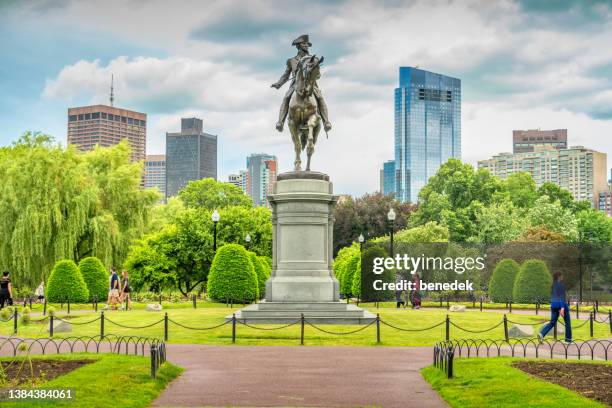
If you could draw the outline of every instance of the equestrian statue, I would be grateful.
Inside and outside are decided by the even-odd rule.
[[[311,158],[321,127],[321,122],[326,133],[331,130],[331,126],[325,101],[316,82],[320,77],[320,66],[325,58],[309,54],[310,41],[308,35],[302,35],[293,41],[292,45],[297,47],[298,51],[297,55],[287,60],[285,72],[277,82],[270,86],[278,89],[291,78],[291,82],[282,102],[276,127],[279,132],[283,131],[284,123],[287,116],[289,129],[292,136],[296,156],[294,164],[294,171],[301,171],[301,150],[307,150],[307,162],[306,171],[310,171]]]

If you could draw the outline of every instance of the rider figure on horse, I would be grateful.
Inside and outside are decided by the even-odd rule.
[[[298,51],[297,55],[287,60],[287,66],[285,71],[278,81],[270,86],[278,89],[291,78],[291,84],[282,102],[279,114],[279,119],[276,125],[276,129],[281,133],[288,113],[290,100],[294,91],[295,77],[299,62],[304,56],[310,55],[308,49],[312,45],[309,41],[309,36],[306,34],[300,36],[293,41],[292,45],[297,47]],[[317,102],[319,113],[322,119],[324,128],[326,132],[330,130],[332,126],[330,122],[326,103],[317,85],[314,85],[314,96]]]

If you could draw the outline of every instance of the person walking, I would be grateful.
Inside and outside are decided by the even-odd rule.
[[[569,306],[566,300],[566,294],[565,287],[562,282],[562,274],[556,271],[553,276],[552,292],[551,297],[551,319],[542,329],[539,333],[538,336],[540,343],[548,333],[557,323],[559,316],[563,317],[565,325],[565,343],[572,343],[572,332]]]
[[[127,270],[123,270],[122,273],[123,282],[123,286],[121,292],[122,293],[121,297],[121,301],[122,305],[121,304],[122,311],[123,309],[124,303],[127,298],[127,304],[126,306],[127,310],[131,310],[131,299],[130,294],[131,290],[129,282],[129,276]]]
[[[12,299],[13,297],[13,290],[12,283],[9,276],[9,272],[5,271],[0,281],[0,309],[4,308],[5,302],[10,307],[13,303]]]
[[[110,305],[112,309],[117,310],[117,304],[120,300],[119,293],[120,285],[120,281],[115,268],[113,267],[111,270],[111,274],[109,278],[109,282],[110,286],[109,291],[107,302],[105,309],[108,309],[109,305]]]
[[[413,289],[411,292],[411,301],[413,309],[420,309],[421,307],[420,281],[419,273],[415,273],[413,276]]]
[[[44,299],[44,281],[41,281],[40,285],[37,288],[35,292],[35,296],[36,296],[38,301],[42,303],[42,302]]]

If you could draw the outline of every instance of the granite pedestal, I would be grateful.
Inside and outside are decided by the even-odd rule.
[[[236,314],[236,318],[247,323],[288,323],[296,321],[303,314],[310,323],[346,324],[366,324],[375,320],[375,315],[356,306],[339,301],[339,284],[332,271],[333,231],[333,209],[338,197],[333,195],[333,187],[327,175],[321,173],[304,171],[279,174],[272,194],[268,197],[272,207],[273,241],[273,267],[271,277],[266,283],[265,299],[259,303],[247,306]],[[231,315],[225,319],[232,319]]]

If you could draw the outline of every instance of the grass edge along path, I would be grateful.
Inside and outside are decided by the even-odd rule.
[[[429,366],[420,370],[422,375],[451,407],[455,408],[472,407],[495,407],[522,408],[526,407],[553,408],[561,406],[566,408],[606,407],[596,401],[589,399],[561,386],[538,379],[510,365],[514,361],[525,360],[542,361],[553,361],[571,364],[575,363],[606,364],[605,362],[527,359],[504,357],[495,358],[472,358],[454,359],[453,379],[447,379],[443,371],[433,366]]]
[[[181,374],[183,369],[167,362],[163,364],[158,372],[156,380],[150,377],[150,359],[145,357],[110,354],[97,354],[78,353],[72,354],[37,356],[32,356],[32,359],[52,359],[56,360],[83,359],[98,360],[92,364],[88,364],[36,387],[48,389],[63,389],[70,388],[74,390],[75,396],[73,400],[61,401],[40,401],[30,400],[19,402],[1,402],[3,407],[19,408],[72,407],[102,408],[111,406],[126,408],[143,408],[149,406],[156,397],[165,389],[169,382]],[[10,360],[13,358],[2,358],[2,360]]]

